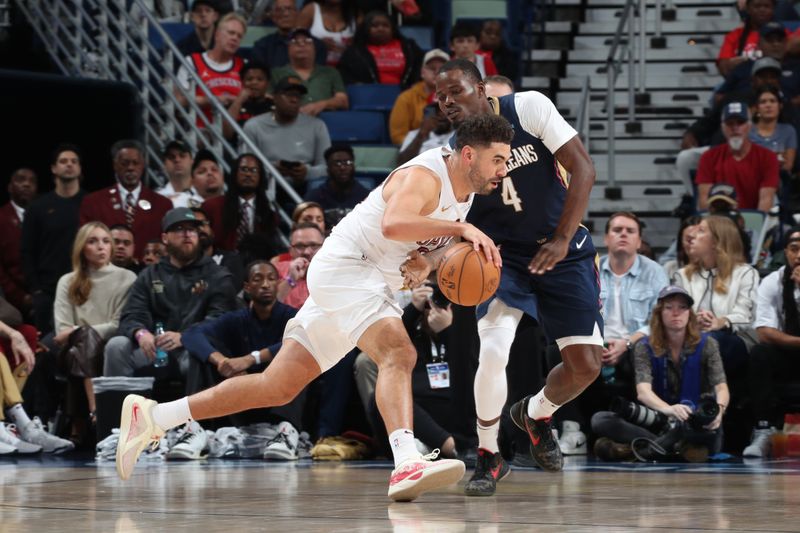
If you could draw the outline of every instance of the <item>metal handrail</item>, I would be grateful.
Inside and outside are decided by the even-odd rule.
[[[84,0],[68,4],[57,0],[17,0],[17,4],[57,66],[65,75],[96,77],[129,83],[139,89],[144,114],[145,142],[148,157],[147,180],[161,184],[164,168],[160,155],[165,144],[179,133],[194,152],[203,145],[215,152],[224,170],[231,171],[227,160],[233,160],[242,150],[254,153],[264,165],[269,181],[268,198],[282,221],[290,227],[292,218],[275,201],[276,187],[280,187],[291,200],[300,203],[302,199],[287,180],[282,176],[206,86],[142,0]],[[212,120],[208,119],[196,101],[196,94],[207,96],[212,112]],[[175,66],[183,66],[189,74],[189,89],[182,87],[175,72]],[[224,123],[239,137],[239,147],[228,141],[222,132]],[[162,50],[155,49],[147,36],[150,31],[156,32],[163,42]],[[175,93],[182,95],[188,103],[183,106]],[[284,243],[289,243],[285,235],[281,235]]]
[[[639,91],[644,92],[646,85],[646,0],[638,0],[639,33],[638,48],[639,70],[637,77],[635,67],[637,43],[635,36],[636,30],[634,20],[636,5],[636,0],[627,0],[620,17],[618,24],[606,61],[607,85],[607,97],[606,101],[608,150],[607,157],[607,177],[608,181],[607,190],[615,189],[616,182],[615,171],[615,88],[617,78],[621,70],[621,63],[627,59],[628,75],[628,122],[633,123],[636,119],[636,112],[635,85],[638,77]],[[622,47],[622,35],[627,25],[627,43]],[[618,59],[618,51],[621,47],[621,52]]]
[[[588,153],[590,151],[589,136],[589,117],[590,93],[591,87],[590,78],[587,74],[584,78],[581,89],[579,100],[580,103],[576,115],[576,128]]]

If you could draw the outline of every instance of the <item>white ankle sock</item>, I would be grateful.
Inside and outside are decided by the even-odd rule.
[[[499,420],[496,422],[486,427],[482,426],[480,422],[477,423],[478,446],[493,453],[499,452],[499,449],[497,440],[499,429]]]
[[[553,414],[560,406],[551,402],[544,396],[544,388],[529,401],[527,409],[529,417],[537,420],[545,418],[550,418]]]
[[[408,459],[419,457],[420,454],[416,447],[413,431],[404,428],[400,428],[392,432],[389,436],[390,445],[393,453],[395,468]]]
[[[18,403],[11,407],[6,410],[6,414],[12,419],[17,427],[21,429],[25,427],[31,421],[29,417],[25,411],[21,403]]]
[[[172,428],[182,425],[192,420],[188,402],[188,396],[184,398],[174,401],[156,405],[151,412],[153,420],[162,430],[167,431]]]

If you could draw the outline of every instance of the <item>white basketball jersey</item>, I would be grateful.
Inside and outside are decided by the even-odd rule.
[[[376,265],[393,291],[402,287],[404,281],[398,269],[411,251],[416,250],[425,253],[444,247],[452,240],[452,236],[443,236],[419,242],[405,242],[390,240],[383,237],[380,225],[387,205],[383,198],[383,184],[375,189],[343,219],[334,228],[320,253],[325,252],[327,248],[335,250],[350,248],[361,253],[364,259]],[[462,203],[457,202],[448,173],[445,158],[451,151],[446,147],[438,147],[422,153],[393,171],[389,178],[398,170],[414,166],[422,166],[432,171],[441,180],[441,191],[437,208],[426,218],[454,221],[464,221],[471,206],[474,194],[470,194],[467,201]]]

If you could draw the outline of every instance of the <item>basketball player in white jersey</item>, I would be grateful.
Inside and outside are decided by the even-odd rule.
[[[311,263],[307,275],[310,297],[285,329],[282,347],[263,373],[232,378],[193,396],[162,404],[131,394],[124,401],[116,460],[117,470],[122,480],[130,477],[139,454],[171,428],[190,421],[219,417],[250,409],[282,405],[293,399],[308,383],[330,368],[356,346],[375,360],[379,369],[375,398],[388,432],[395,463],[387,495],[397,501],[411,501],[423,492],[458,482],[466,468],[460,460],[435,460],[436,453],[422,457],[416,450],[412,428],[411,374],[417,355],[401,321],[402,311],[391,295],[405,284],[413,288],[423,282],[454,237],[469,241],[499,268],[500,254],[492,241],[483,233],[464,221],[474,194],[490,194],[505,176],[513,129],[503,117],[484,115],[465,120],[458,129],[455,150],[440,148],[426,151],[392,172],[386,180],[337,225]]]

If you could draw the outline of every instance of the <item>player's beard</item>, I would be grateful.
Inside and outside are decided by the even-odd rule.
[[[468,175],[468,179],[475,193],[481,195],[489,195],[494,190],[491,186],[491,182],[486,181],[485,179],[481,177],[477,164],[469,169]]]

